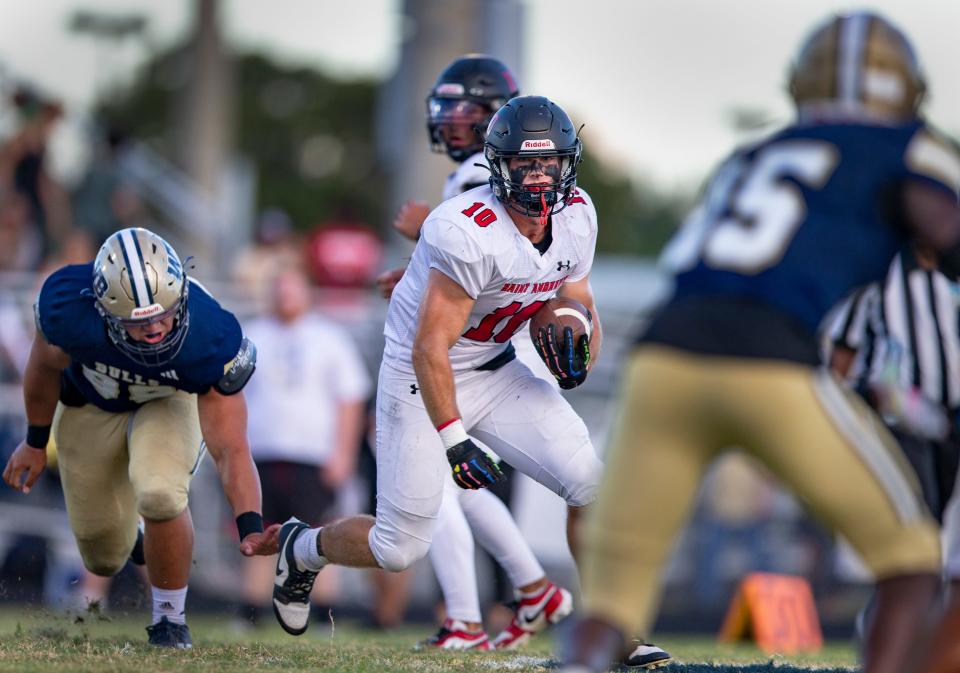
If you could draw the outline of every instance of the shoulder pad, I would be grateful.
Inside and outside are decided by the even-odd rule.
[[[929,127],[923,127],[913,136],[907,147],[905,155],[906,165],[911,172],[942,185],[955,194],[960,194],[960,156],[957,145],[946,136]]]
[[[244,336],[241,342],[240,348],[236,356],[224,366],[224,375],[214,386],[217,391],[224,395],[232,395],[240,392],[249,380],[255,370],[257,353],[255,344]]]
[[[50,343],[49,340],[43,330],[41,321],[40,316],[40,311],[39,298],[33,303],[33,311],[36,331],[41,337],[45,342]]]

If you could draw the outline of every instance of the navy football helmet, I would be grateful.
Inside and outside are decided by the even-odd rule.
[[[432,150],[436,152],[446,152],[454,161],[461,162],[483,150],[483,132],[495,112],[519,93],[516,80],[509,68],[498,59],[482,54],[468,54],[453,61],[439,76],[427,99],[427,127]],[[470,129],[463,133],[457,129]]]

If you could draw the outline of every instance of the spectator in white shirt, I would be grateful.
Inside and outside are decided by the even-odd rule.
[[[261,478],[264,523],[282,522],[295,514],[315,526],[328,520],[342,485],[354,475],[364,421],[364,402],[370,394],[371,381],[352,338],[343,328],[311,311],[310,289],[305,276],[300,270],[285,269],[273,278],[270,291],[271,313],[243,325],[245,332],[258,348],[257,372],[245,389],[249,410],[249,443]],[[270,603],[274,559],[245,559],[242,617],[255,622],[258,611]]]

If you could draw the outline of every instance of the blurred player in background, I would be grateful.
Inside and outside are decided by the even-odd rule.
[[[284,521],[298,512],[314,526],[329,522],[343,485],[354,476],[364,422],[364,404],[372,386],[354,342],[343,328],[312,311],[310,289],[305,274],[295,267],[280,270],[270,282],[271,313],[247,323],[245,333],[258,346],[258,371],[245,390],[250,413],[249,441],[262,485],[264,518],[267,524]],[[257,556],[244,561],[244,604],[241,615],[254,623],[259,609],[270,605],[270,577],[273,571],[273,559]],[[320,602],[330,597],[314,595]]]
[[[583,581],[586,620],[578,624],[565,657],[565,672],[602,671],[623,652],[625,635],[648,630],[655,614],[661,569],[687,517],[706,466],[727,446],[742,446],[796,492],[812,511],[851,542],[878,579],[877,610],[866,640],[864,671],[903,672],[938,585],[940,552],[937,527],[921,501],[916,484],[893,439],[868,407],[819,366],[816,331],[825,314],[855,287],[880,279],[908,235],[942,253],[941,266],[953,277],[960,268],[960,155],[917,116],[925,88],[912,47],[898,29],[872,13],[856,13],[832,18],[806,41],[793,67],[789,89],[798,109],[798,121],[756,144],[736,151],[716,172],[704,197],[664,255],[677,274],[675,293],[638,342],[625,371],[619,414],[600,497],[587,525]]]
[[[138,541],[138,516],[144,519],[143,551],[153,595],[153,620],[147,629],[151,645],[181,648],[193,646],[184,613],[194,534],[188,504],[189,485],[207,447],[216,462],[225,493],[237,517],[241,551],[246,555],[275,553],[277,526],[263,531],[259,480],[246,440],[246,406],[241,391],[254,371],[256,348],[242,335],[239,323],[196,282],[188,279],[178,256],[162,238],[145,229],[125,229],[107,238],[93,263],[65,266],[46,279],[35,305],[37,331],[23,380],[28,433],[9,460],[2,476],[8,485],[28,494],[46,465],[46,446],[52,430],[57,445],[59,466],[69,519],[86,568],[98,575],[112,576],[122,568]]]
[[[831,348],[827,360],[875,410],[891,431],[917,475],[927,506],[938,521],[943,521],[943,515],[954,486],[960,447],[957,442],[954,414],[960,407],[960,322],[954,284],[937,269],[937,257],[932,251],[910,244],[895,257],[884,280],[859,289],[835,313],[827,328]]]
[[[930,250],[911,243],[891,261],[885,280],[860,288],[835,311],[824,331],[828,347],[824,360],[872,406],[896,440],[916,474],[925,503],[938,522],[945,524],[944,514],[954,488],[960,451],[957,439],[955,412],[960,406],[960,326],[954,283],[937,269],[937,256]],[[872,615],[872,599],[858,616],[857,631]],[[952,565],[948,533],[945,564],[949,575],[959,559],[954,551]]]
[[[509,512],[511,467],[503,463],[504,480],[488,489],[470,490],[458,489],[453,479],[448,480],[433,536],[429,554],[444,596],[446,619],[437,633],[423,643],[428,646],[449,649],[515,649],[525,644],[533,633],[561,620],[573,610],[571,593],[550,582]],[[455,59],[439,76],[427,99],[427,128],[433,151],[444,152],[459,165],[444,184],[443,201],[488,183],[490,172],[483,155],[483,134],[494,113],[519,93],[515,78],[505,64],[489,56],[472,54]],[[474,545],[471,529],[483,546],[505,570],[516,593],[517,605],[508,627],[491,642],[483,628],[476,577]],[[403,206],[393,226],[406,237],[416,241],[429,210],[425,204],[409,202]],[[519,349],[520,360],[544,380],[555,381],[533,348],[527,330],[520,330],[511,343],[525,345]],[[404,270],[387,271],[380,279],[381,290],[388,299]]]
[[[485,149],[494,187],[480,186],[444,203],[427,218],[411,262],[392,295],[385,328],[386,344],[378,388],[377,437],[378,496],[376,517],[353,517],[315,530],[294,519],[283,526],[273,605],[281,625],[292,634],[304,633],[308,624],[307,594],[319,570],[328,563],[402,570],[427,553],[451,469],[459,486],[469,489],[485,488],[502,478],[496,463],[469,438],[467,429],[511,464],[557,493],[575,510],[592,501],[601,468],[582,421],[555,388],[517,360],[510,340],[542,303],[559,292],[595,310],[589,279],[596,238],[596,214],[587,196],[574,190],[581,145],[571,120],[558,106],[539,96],[513,99],[498,110],[490,123]],[[589,357],[585,339],[560,375],[583,382]],[[597,321],[588,352],[598,353],[601,332]]]

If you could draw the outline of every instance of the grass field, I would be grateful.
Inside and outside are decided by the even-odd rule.
[[[0,672],[111,673],[125,671],[140,673],[191,673],[195,672],[258,673],[262,671],[326,673],[338,672],[363,673],[490,673],[498,671],[550,671],[556,668],[551,637],[542,634],[522,653],[469,653],[417,652],[410,645],[428,634],[429,627],[408,628],[386,634],[358,629],[346,623],[315,622],[307,634],[299,638],[288,637],[275,624],[246,634],[235,632],[229,617],[191,616],[190,621],[195,647],[188,651],[163,650],[146,646],[146,615],[112,616],[85,615],[82,620],[45,611],[0,611]],[[854,651],[846,644],[830,644],[819,655],[796,658],[768,657],[751,646],[720,646],[710,637],[697,638],[660,636],[655,642],[672,652],[678,663],[657,670],[661,673],[786,673],[797,671],[849,672],[856,663]]]

